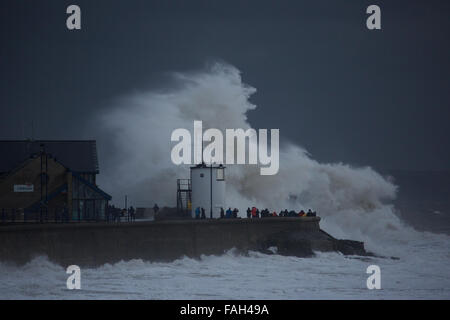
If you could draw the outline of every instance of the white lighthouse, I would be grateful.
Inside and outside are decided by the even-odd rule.
[[[191,167],[191,186],[192,192],[191,213],[193,218],[195,218],[195,211],[197,207],[205,209],[206,218],[219,218],[221,208],[225,209],[225,167],[222,165],[207,165],[203,163],[196,166]]]

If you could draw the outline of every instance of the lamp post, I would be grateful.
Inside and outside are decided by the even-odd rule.
[[[211,161],[210,168],[210,216],[211,220],[213,217],[213,213],[212,208],[213,208],[212,201],[212,170],[213,164]]]

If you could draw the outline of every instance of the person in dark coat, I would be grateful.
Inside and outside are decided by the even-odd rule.
[[[133,221],[135,221],[135,210],[133,206],[130,206],[129,211],[130,220]]]
[[[248,206],[247,213],[247,218],[251,218],[251,210]]]
[[[153,207],[153,211],[155,214],[156,217],[157,212],[158,214],[159,208],[158,206],[155,202],[155,205]]]
[[[225,215],[225,213],[223,207],[221,207],[220,212],[220,218],[223,219]]]
[[[202,207],[201,210],[201,219],[206,219],[205,209]]]

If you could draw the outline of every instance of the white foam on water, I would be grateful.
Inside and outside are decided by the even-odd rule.
[[[138,260],[109,264],[96,268],[83,268],[81,272],[81,290],[68,290],[65,286],[66,276],[63,269],[42,257],[34,260],[22,267],[10,267],[0,264],[0,299],[227,299],[278,299],[282,300],[305,299],[450,299],[448,271],[445,271],[441,261],[413,259],[396,260],[377,258],[346,257],[337,253],[318,253],[314,258],[299,258],[250,252],[248,256],[237,255],[233,249],[220,256],[203,256],[198,260],[185,257],[169,263],[155,263]],[[372,264],[380,265],[381,271],[381,290],[368,290],[366,286],[366,268]],[[447,253],[446,262],[450,261]],[[417,248],[416,253],[421,251]]]

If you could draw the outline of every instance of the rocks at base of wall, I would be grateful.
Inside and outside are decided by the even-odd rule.
[[[271,235],[261,242],[257,249],[258,251],[269,254],[273,253],[270,248],[275,247],[277,248],[276,253],[280,255],[302,257],[313,257],[315,251],[324,252],[339,252],[345,255],[373,256],[373,254],[365,250],[363,242],[351,240],[344,240],[336,239],[325,232],[319,232],[281,232]]]
[[[335,246],[335,250],[344,254],[345,255],[352,255],[369,256],[373,256],[373,254],[365,250],[363,242],[351,240],[340,240],[336,239],[334,242]]]

